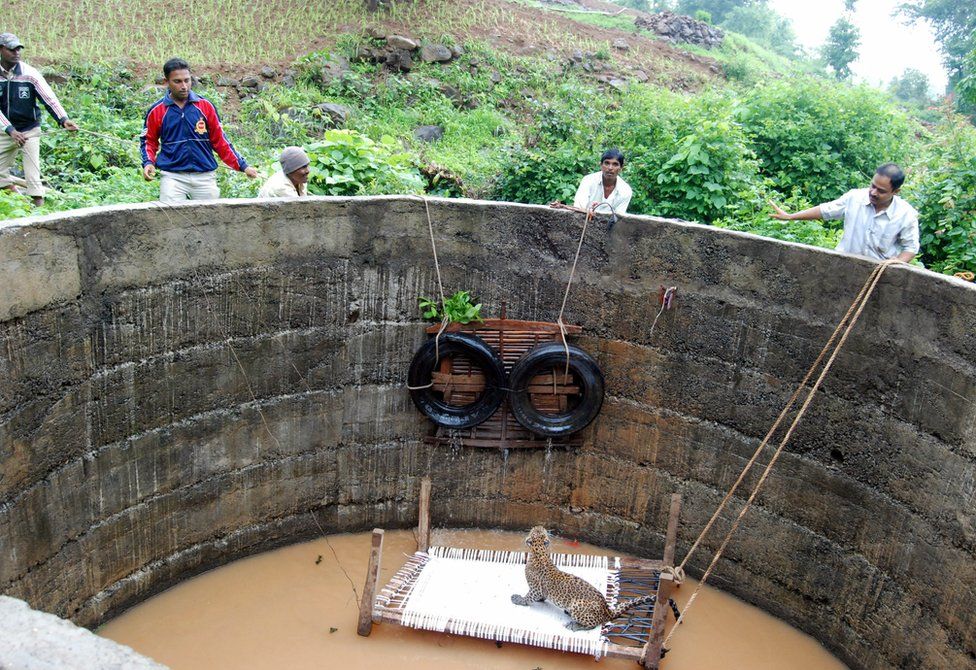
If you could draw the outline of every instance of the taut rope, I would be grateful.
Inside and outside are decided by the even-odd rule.
[[[845,315],[838,324],[825,346],[802,380],[734,484],[717,509],[681,563],[674,571],[677,577],[683,576],[683,569],[762,451],[800,394],[802,390],[824,357],[830,351],[829,357],[823,368],[762,474],[756,485],[715,554],[683,611],[665,640],[662,648],[668,645],[679,625],[684,619],[713,570],[744,516],[761,489],[777,460],[792,436],[793,432],[806,411],[848,337],[852,331],[885,270],[892,265],[902,261],[890,259],[876,265]],[[835,347],[831,348],[839,334],[840,338]]]

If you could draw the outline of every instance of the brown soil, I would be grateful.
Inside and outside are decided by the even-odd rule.
[[[463,34],[452,34],[455,43],[462,45],[470,41],[484,41],[498,51],[515,55],[544,57],[561,62],[570,58],[581,41],[611,54],[609,60],[586,59],[594,69],[580,74],[604,82],[614,79],[631,80],[641,70],[650,82],[676,90],[695,91],[711,80],[721,76],[721,70],[715,60],[676,48],[667,42],[636,31],[625,31],[600,27],[572,18],[580,14],[562,11],[565,7],[554,4],[551,8],[539,9],[508,0],[454,0],[457,6],[475,13],[487,7],[503,11],[507,19],[502,27],[476,25]],[[194,68],[200,73],[209,75],[215,83],[222,75],[236,80],[248,74],[257,74],[264,65],[272,65],[280,75],[298,58],[311,52],[328,50],[335,47],[338,36],[361,31],[361,25],[341,25],[332,33],[311,40],[303,51],[283,54],[277,61],[244,64],[212,62]],[[391,19],[388,13],[380,9],[371,24],[382,32],[420,38],[426,37],[422,26],[413,26]],[[587,10],[636,18],[644,13],[600,0],[576,0],[579,7]],[[128,65],[137,78],[153,82],[160,75],[160,63],[131,61]],[[223,87],[226,100],[222,113],[234,117],[241,104],[237,92],[233,87]],[[612,48],[613,40],[626,39],[630,50]],[[47,60],[39,57],[32,60],[42,66]],[[546,22],[546,30],[539,30],[540,22]]]

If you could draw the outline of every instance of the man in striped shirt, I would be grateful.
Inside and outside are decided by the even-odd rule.
[[[78,131],[78,126],[70,119],[45,79],[36,69],[21,61],[21,52],[23,45],[17,37],[10,33],[1,33],[0,38],[0,124],[4,132],[0,137],[0,187],[16,190],[10,173],[19,152],[23,151],[23,165],[27,187],[26,194],[31,197],[35,206],[43,205],[45,189],[41,181],[40,166],[40,111],[36,102],[41,102],[61,127],[71,131]]]
[[[192,91],[192,77],[189,65],[183,60],[175,58],[164,63],[163,69],[168,91],[164,97],[153,105],[147,113],[141,140],[143,175],[147,181],[153,179],[158,168],[161,173],[160,200],[168,203],[219,198],[219,190],[216,180],[217,163],[213,155],[214,151],[229,168],[243,172],[252,179],[257,177],[257,169],[250,167],[225,136],[216,109],[212,103]]]

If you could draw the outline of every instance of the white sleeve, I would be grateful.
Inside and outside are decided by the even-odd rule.
[[[916,254],[920,251],[919,230],[919,222],[917,216],[911,216],[906,222],[899,233],[897,244],[902,252],[910,252]]]
[[[573,205],[578,208],[585,209],[589,207],[589,196],[590,188],[588,176],[585,176],[581,181],[574,198]]]
[[[820,204],[821,215],[824,220],[834,220],[843,218],[849,199],[855,191],[852,189],[836,200],[829,202]]]
[[[617,215],[622,215],[626,213],[630,202],[632,198],[632,190],[628,184],[627,188],[621,190],[620,196],[617,203],[614,207],[614,210]]]

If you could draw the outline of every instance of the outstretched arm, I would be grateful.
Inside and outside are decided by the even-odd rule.
[[[779,220],[815,220],[824,218],[819,205],[815,207],[804,210],[794,213],[788,213],[771,200],[768,202],[774,211],[769,215],[773,218]]]

